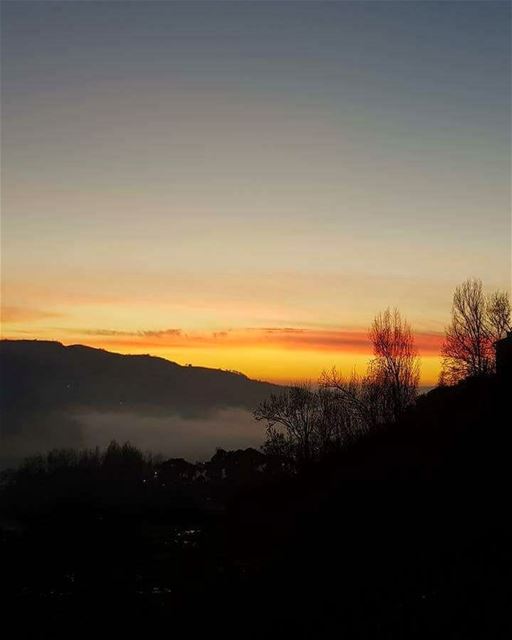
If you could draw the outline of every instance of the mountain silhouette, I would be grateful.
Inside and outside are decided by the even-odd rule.
[[[152,406],[175,410],[180,413],[199,413],[203,410],[218,407],[242,407],[250,409],[276,389],[276,385],[252,380],[240,373],[194,366],[183,366],[165,359],[148,355],[123,355],[81,345],[66,346],[54,341],[22,340],[2,340],[0,344],[0,368],[2,379],[2,410],[18,405],[50,408],[72,406],[99,408]]]
[[[203,419],[223,409],[251,410],[278,387],[269,383],[252,380],[240,373],[194,366],[183,366],[165,359],[148,355],[123,355],[81,345],[66,346],[56,341],[22,340],[1,340],[0,345],[0,408],[2,416],[1,436],[5,453],[14,437],[23,445],[23,454],[27,454],[27,446],[34,439],[33,450],[61,444],[60,434],[66,433],[66,446],[80,446],[83,426],[76,422],[77,413],[95,412],[99,413],[116,412],[123,415],[176,416],[182,419]]]

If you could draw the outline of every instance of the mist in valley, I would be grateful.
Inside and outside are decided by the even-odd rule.
[[[250,411],[240,408],[228,407],[185,417],[181,414],[173,413],[134,411],[95,411],[80,409],[69,412],[62,411],[39,415],[26,413],[17,420],[2,428],[0,462],[2,468],[19,464],[24,458],[56,448],[104,448],[113,440],[120,442],[129,442],[141,449],[165,457],[181,457],[193,462],[209,459],[217,448],[234,449],[260,446],[264,439],[264,427],[255,421]]]

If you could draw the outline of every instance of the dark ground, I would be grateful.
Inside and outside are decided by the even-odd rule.
[[[278,462],[254,451],[222,453],[200,469],[207,479],[196,478],[197,468],[175,460],[158,468],[158,478],[144,466],[111,464],[93,472],[56,464],[51,472],[34,468],[3,477],[0,550],[4,629],[11,620],[18,638],[92,637],[163,634],[193,637],[370,638],[511,638],[510,603],[510,388],[493,378],[469,381],[455,388],[439,388],[422,397],[402,422],[365,438],[342,453],[290,474]]]

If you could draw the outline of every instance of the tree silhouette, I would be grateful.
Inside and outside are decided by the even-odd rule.
[[[375,318],[370,329],[369,335],[373,346],[374,357],[369,364],[368,377],[376,389],[380,389],[380,395],[382,402],[383,418],[387,421],[396,421],[400,419],[406,407],[415,400],[419,378],[419,358],[415,348],[413,332],[410,326],[397,309],[392,311],[388,308],[383,313],[379,313]]]
[[[505,337],[512,328],[512,324],[511,319],[512,313],[510,301],[507,292],[495,291],[488,296],[486,309],[487,313],[487,319],[489,335],[493,343]]]
[[[344,440],[352,438],[381,422],[381,389],[375,385],[369,376],[359,376],[354,370],[348,378],[340,373],[335,366],[331,370],[323,372],[319,381],[320,386],[325,389],[329,389],[337,398],[337,407],[341,415],[337,419],[343,421],[343,428]]]
[[[398,421],[406,408],[415,400],[419,376],[419,359],[415,349],[413,333],[407,321],[402,318],[398,310],[387,310],[375,317],[369,333],[373,346],[373,357],[369,363],[367,375],[361,378],[354,373],[347,380],[334,368],[329,372],[324,372],[320,378],[318,390],[312,390],[310,385],[300,385],[288,388],[261,403],[254,413],[255,420],[267,420],[267,438],[263,449],[269,454],[290,457],[300,463],[309,461],[340,449],[379,423]]]
[[[495,360],[494,343],[505,336],[511,325],[511,310],[509,298],[505,292],[495,291],[490,296],[485,295],[481,279],[468,279],[455,289],[452,306],[451,321],[445,332],[445,338],[442,350],[443,360],[440,381],[444,384],[452,384],[468,377],[476,377],[488,375],[495,371]]]
[[[321,387],[333,390],[339,398],[338,408],[345,416],[344,434],[353,437],[368,430],[380,423],[398,421],[407,407],[415,400],[419,377],[419,359],[415,348],[412,330],[406,320],[402,318],[398,310],[391,311],[388,309],[376,316],[369,330],[369,336],[373,346],[373,357],[369,363],[366,376],[358,376],[354,371],[349,378],[344,376],[334,367],[329,371],[324,371],[320,380]]]
[[[319,414],[318,396],[306,383],[286,388],[281,394],[272,394],[269,399],[262,402],[254,412],[255,420],[267,420],[267,444],[268,451],[277,454],[293,453],[297,460],[304,462],[311,460],[314,455],[315,449],[316,430],[318,426]]]

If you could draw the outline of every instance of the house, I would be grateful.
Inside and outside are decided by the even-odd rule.
[[[508,332],[507,336],[495,343],[496,355],[496,373],[501,379],[510,380],[512,381],[512,332]]]

